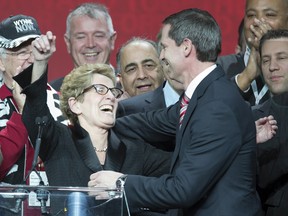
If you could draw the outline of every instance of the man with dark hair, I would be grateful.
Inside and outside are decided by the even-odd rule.
[[[173,209],[169,211],[169,215],[194,215],[201,216],[214,215],[252,216],[261,214],[260,200],[257,195],[256,188],[256,132],[251,110],[239,93],[232,82],[227,79],[223,69],[215,64],[221,49],[221,36],[220,29],[214,18],[208,12],[198,9],[188,9],[168,16],[163,22],[161,37],[160,41],[161,49],[160,59],[171,69],[167,74],[173,82],[181,83],[184,90],[181,101],[166,109],[128,116],[118,119],[115,128],[119,134],[145,140],[156,145],[170,141],[176,130],[176,143],[169,174],[156,178],[152,178],[134,175],[124,175],[120,173],[109,171],[103,171],[92,174],[88,186],[113,186],[116,182],[124,187],[125,192],[130,208]]]
[[[261,60],[261,70],[263,78],[271,93],[271,98],[260,105],[253,107],[253,111],[255,119],[260,118],[264,116],[271,115],[277,120],[278,128],[276,136],[262,144],[257,145],[258,151],[258,179],[259,193],[262,201],[266,216],[279,216],[286,215],[288,211],[288,156],[288,135],[287,131],[288,127],[288,30],[269,30],[261,39],[259,49]]]
[[[288,0],[246,0],[244,23],[244,33],[247,46],[244,52],[237,54],[228,55],[219,57],[218,62],[223,68],[227,75],[238,87],[244,99],[249,102],[252,106],[260,104],[269,99],[270,95],[268,88],[260,74],[261,74],[259,60],[259,54],[258,50],[259,46],[259,42],[263,34],[272,29],[288,29]]]

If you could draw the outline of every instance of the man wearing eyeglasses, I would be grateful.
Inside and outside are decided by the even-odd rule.
[[[21,184],[25,182],[28,173],[31,168],[34,155],[34,150],[30,141],[25,127],[21,119],[22,110],[25,103],[25,96],[21,94],[21,90],[17,83],[11,78],[20,73],[34,63],[34,58],[31,45],[32,41],[39,37],[41,34],[36,20],[32,17],[24,15],[16,15],[3,20],[0,24],[0,70],[2,73],[2,80],[0,91],[0,145],[3,156],[3,161],[0,167],[0,181],[12,184]],[[48,85],[47,90],[48,95],[47,103],[55,118],[63,118],[60,109],[55,107],[59,102],[59,97],[56,91]],[[34,121],[30,123],[34,125]]]

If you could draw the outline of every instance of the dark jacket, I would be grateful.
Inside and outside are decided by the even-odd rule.
[[[157,145],[158,142],[167,142],[176,131],[176,144],[171,165],[170,173],[159,178],[154,178],[132,175],[128,175],[125,186],[126,195],[131,206],[142,206],[150,208],[158,206],[164,208],[181,208],[184,216],[205,216],[209,215],[218,216],[228,215],[239,216],[255,216],[261,214],[260,202],[256,190],[256,132],[251,109],[241,97],[234,85],[227,79],[222,68],[218,66],[198,85],[189,103],[181,128],[178,127],[179,117],[179,103],[166,109],[141,114],[135,114],[118,119],[115,128],[118,134],[128,135],[122,129],[124,123],[131,137],[139,137]]]
[[[266,216],[280,216],[288,214],[288,94],[286,93],[281,95],[275,96],[270,99],[261,105],[252,108],[255,120],[266,116],[273,115],[277,122],[278,129],[274,137],[266,142],[257,145],[258,153],[258,188],[264,209],[266,212]]]
[[[31,73],[32,67],[28,67],[25,71],[18,75],[15,79],[20,85],[26,95],[26,101],[23,113],[23,121],[32,140],[36,140],[38,130],[38,126],[34,122],[37,117],[48,116],[48,121],[43,131],[41,147],[39,154],[44,163],[49,183],[52,186],[78,186],[86,187],[88,183],[90,175],[100,170],[111,170],[129,174],[133,174],[151,176],[159,176],[169,171],[171,153],[162,151],[140,140],[120,138],[113,131],[113,129],[109,131],[109,140],[108,149],[104,166],[102,167],[96,155],[88,133],[79,125],[69,127],[54,120],[50,113],[46,103],[46,94],[47,72],[40,79],[29,85],[29,79]]]

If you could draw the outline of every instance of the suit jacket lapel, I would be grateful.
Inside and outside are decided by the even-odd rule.
[[[77,150],[86,166],[94,172],[99,171],[103,169],[93,147],[89,134],[79,125],[75,125],[74,132],[75,136],[74,139]],[[104,169],[117,171],[121,171],[122,165],[124,162],[126,154],[126,147],[119,139],[111,129],[109,134],[108,141],[108,148],[105,162]]]
[[[102,170],[102,167],[95,153],[90,137],[87,131],[84,130],[80,125],[76,124],[71,130],[73,130],[73,137],[75,145],[76,148],[79,154],[86,166],[94,172],[96,172]]]
[[[162,85],[156,89],[152,92],[151,93],[153,94],[149,94],[149,95],[145,100],[145,102],[148,104],[144,108],[145,113],[146,111],[155,110],[155,108],[159,109],[160,108],[165,108],[166,106],[164,99],[163,87]]]
[[[225,76],[225,74],[223,70],[220,66],[218,66],[206,77],[202,80],[195,90],[189,102],[182,124],[181,129],[178,127],[176,134],[176,144],[173,156],[172,158],[171,169],[170,171],[172,171],[177,161],[182,144],[183,146],[182,141],[183,135],[190,121],[193,121],[193,113],[198,103],[198,100],[202,97],[205,92],[206,89],[210,86],[212,82],[220,77]],[[181,95],[180,100],[181,101],[182,97]],[[181,102],[180,101],[179,103],[179,107]]]
[[[121,171],[122,166],[124,162],[126,155],[126,146],[123,144],[112,130],[110,130],[109,137],[109,145],[105,163],[104,168],[106,170]]]

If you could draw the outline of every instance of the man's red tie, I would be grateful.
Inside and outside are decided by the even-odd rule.
[[[182,98],[180,106],[180,116],[179,123],[179,127],[181,127],[183,121],[188,105],[190,99],[185,95],[187,94],[184,94],[184,96]]]

